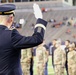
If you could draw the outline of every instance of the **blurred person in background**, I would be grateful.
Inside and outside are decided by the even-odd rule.
[[[56,43],[57,39],[55,39],[52,41],[52,45],[50,47],[50,52],[52,55],[52,63],[54,69],[54,52],[56,48]]]
[[[21,51],[21,63],[23,74],[24,75],[30,75],[30,66],[31,62],[30,64],[32,56],[32,54],[31,50],[32,52],[31,48],[27,48],[27,49]]]
[[[61,45],[61,40],[57,40],[56,43],[56,48],[54,52],[54,67],[55,75],[64,75],[64,71],[66,58],[66,54],[64,50],[62,50]]]
[[[67,75],[69,75],[68,72],[68,61],[67,63],[68,55],[67,57],[69,50],[70,40],[66,40],[65,42],[65,46],[66,58],[65,66]]]
[[[71,75],[76,75],[76,52],[74,48],[73,44],[70,44],[69,46],[68,59],[68,74]]]
[[[44,46],[44,41],[43,43],[39,45],[36,49],[36,55],[37,67],[37,75],[46,75],[44,74],[45,68],[45,66],[48,59],[48,54],[47,56],[46,48]]]

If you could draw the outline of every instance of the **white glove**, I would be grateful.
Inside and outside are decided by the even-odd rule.
[[[36,19],[41,18],[42,20],[43,17],[42,12],[38,4],[34,3],[33,6],[34,14]]]

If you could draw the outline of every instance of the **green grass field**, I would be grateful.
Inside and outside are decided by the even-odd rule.
[[[49,55],[48,66],[48,75],[54,75],[54,71],[52,65],[51,55],[50,57]],[[36,60],[34,56],[34,65],[33,72],[34,70],[34,75],[36,75]],[[65,75],[66,75],[66,74],[65,73]]]

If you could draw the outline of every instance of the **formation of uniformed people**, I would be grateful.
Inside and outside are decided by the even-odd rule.
[[[76,73],[76,56],[75,58],[76,54],[76,43],[74,42],[70,43],[70,41],[68,40],[65,41],[64,49],[63,47],[62,49],[61,40],[57,39],[59,40],[55,39],[54,39],[52,43],[53,43],[52,48],[51,46],[51,50],[55,50],[51,53],[54,53],[52,54],[53,58],[52,56],[53,62],[49,62],[54,64],[53,65],[55,75],[66,75],[64,73],[64,69],[66,69],[66,74],[69,75],[75,75]],[[47,74],[43,71],[45,71],[45,66],[48,59],[48,53],[45,51],[47,51],[45,47],[45,43],[43,41],[43,43],[36,47],[36,68],[37,72],[36,70],[36,75],[43,75]]]
[[[64,75],[64,70],[66,58],[66,54],[64,50],[62,50],[61,46],[61,42],[62,41],[58,40],[56,42],[56,48],[54,52],[54,67],[55,75]]]
[[[54,69],[55,75],[65,75],[64,72],[64,67],[66,70],[66,74],[69,75],[76,75],[76,56],[75,58],[76,50],[76,43],[74,42],[72,42],[72,43],[68,40],[65,41],[65,45],[61,45],[60,41],[56,39],[54,39],[51,46],[50,47],[51,52],[49,53],[52,53],[52,64]]]

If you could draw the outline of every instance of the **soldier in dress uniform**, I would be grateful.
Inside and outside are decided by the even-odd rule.
[[[52,43],[52,47],[51,45],[50,48],[52,55],[52,65],[54,69],[54,52],[56,48],[56,43],[57,39],[53,39]]]
[[[44,35],[46,28],[47,22],[44,20],[43,19],[42,13],[38,5],[36,4],[33,5],[34,13],[35,16],[37,20],[35,27],[35,28],[34,32],[32,36],[23,36],[15,29],[11,30],[9,29],[14,21],[15,14],[14,11],[16,8],[17,7],[13,4],[2,4],[4,5],[0,5],[0,75],[20,75],[24,74],[22,72],[20,61],[21,55],[21,49],[24,49],[33,47],[38,45],[42,43],[43,41]]]
[[[66,58],[65,67],[67,75],[69,75],[68,70],[68,60],[67,62],[68,58],[68,55],[67,57],[69,50],[70,40],[66,40],[65,43],[66,48],[65,46]]]
[[[46,48],[44,47],[44,43],[43,43],[37,47],[36,51],[36,55],[37,67],[37,75],[44,75],[45,66],[47,61],[47,57]]]
[[[31,48],[27,48],[27,49],[24,50],[24,48],[21,52],[21,63],[23,74],[24,75],[30,75],[30,66],[31,62],[30,64],[32,55]]]
[[[76,75],[76,51],[74,49],[73,45],[71,43],[69,46],[68,59],[68,71],[69,75]]]
[[[61,46],[61,42],[62,41],[58,40],[56,42],[56,48],[54,52],[54,67],[55,75],[64,75],[64,70],[66,58],[66,54],[64,50],[62,50]]]

